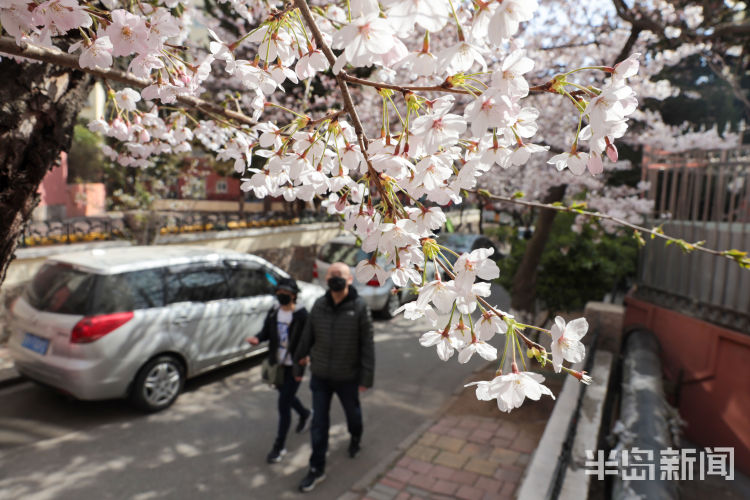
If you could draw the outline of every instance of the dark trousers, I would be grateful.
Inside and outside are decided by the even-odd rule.
[[[310,460],[310,466],[318,471],[324,471],[329,438],[330,416],[330,407],[333,394],[337,394],[345,413],[348,430],[351,436],[357,439],[361,437],[363,429],[361,409],[359,399],[359,390],[357,381],[339,382],[321,378],[312,375],[310,385],[313,403],[313,412],[311,428],[311,434],[312,454]]]
[[[294,380],[291,366],[284,366],[284,384],[276,389],[279,391],[278,402],[279,423],[276,440],[273,445],[280,449],[284,448],[286,439],[291,423],[291,410],[294,409],[301,417],[306,416],[309,412],[295,395],[301,383]]]

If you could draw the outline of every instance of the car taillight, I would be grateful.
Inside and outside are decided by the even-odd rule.
[[[313,278],[318,278],[317,262],[314,262],[313,267]]]
[[[373,278],[367,282],[366,285],[368,286],[379,287],[380,285],[380,284],[377,278]]]
[[[88,343],[93,342],[111,332],[124,324],[134,317],[134,313],[132,312],[122,312],[104,315],[86,317],[80,320],[73,328],[70,339],[71,343]]]

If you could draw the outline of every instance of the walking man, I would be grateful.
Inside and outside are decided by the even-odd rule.
[[[372,320],[369,308],[351,285],[353,279],[348,264],[337,262],[330,266],[326,275],[328,290],[313,306],[294,356],[295,376],[300,380],[306,357],[310,356],[313,409],[311,429],[312,452],[309,471],[299,486],[300,491],[310,491],[325,478],[325,465],[328,446],[330,421],[329,416],[332,397],[336,393],[345,412],[350,439],[348,454],[353,459],[359,451],[363,428],[359,394],[372,386],[374,373],[374,349]]]

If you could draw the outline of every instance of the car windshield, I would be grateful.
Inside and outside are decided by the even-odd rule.
[[[471,251],[473,243],[477,236],[471,235],[451,233],[452,234],[441,234],[436,238],[437,243],[446,247],[460,255],[465,252],[467,253]],[[457,261],[457,256],[452,253],[445,251],[443,253],[452,265]]]
[[[74,269],[67,265],[59,263],[48,263],[43,266],[26,289],[25,298],[29,304],[38,310],[56,313],[83,315],[88,313],[91,295],[97,276],[89,273]]]
[[[472,245],[476,239],[476,235],[459,234],[453,233],[451,234],[442,234],[438,236],[436,241],[440,244],[449,248],[457,253],[470,252],[472,248]]]
[[[329,242],[322,247],[317,258],[327,263],[342,262],[350,266],[354,267],[362,260],[368,259],[369,255],[358,247],[352,244],[335,242]]]

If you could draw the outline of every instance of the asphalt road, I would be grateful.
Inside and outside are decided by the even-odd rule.
[[[302,498],[295,488],[306,471],[310,451],[309,434],[291,434],[287,441],[288,454],[282,463],[268,466],[264,461],[276,431],[276,392],[261,382],[259,360],[249,360],[187,382],[186,390],[170,410],[146,416],[133,410],[124,401],[76,402],[28,382],[0,390],[0,499],[114,499],[193,498],[247,499]],[[327,469],[328,478],[304,498],[332,499],[343,494],[390,456],[401,442],[433,418],[471,372],[485,365],[477,356],[467,365],[460,365],[455,357],[445,364],[437,358],[434,348],[422,348],[416,339],[425,331],[423,325],[400,318],[376,323],[376,386],[362,396],[365,426],[362,453],[353,461],[345,454],[348,440],[343,413],[338,402],[333,402],[331,438]],[[311,402],[307,377],[298,394],[307,406]],[[507,295],[501,290],[500,306],[506,306]]]

